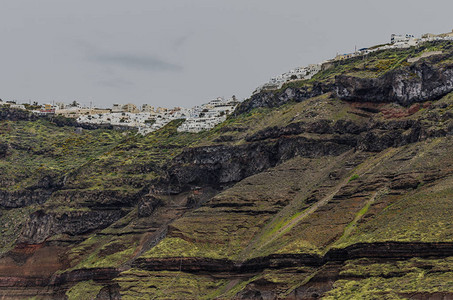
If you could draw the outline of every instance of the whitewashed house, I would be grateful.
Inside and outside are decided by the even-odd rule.
[[[20,109],[24,110],[26,109],[24,105],[16,104],[12,104],[11,103],[10,108]]]

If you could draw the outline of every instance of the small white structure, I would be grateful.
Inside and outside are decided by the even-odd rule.
[[[407,42],[411,39],[414,39],[414,36],[409,34],[403,35],[392,34],[391,37],[391,43],[393,44],[399,42]]]
[[[112,105],[112,113],[117,113],[125,111],[123,110],[123,106],[122,104],[118,104],[116,103]]]
[[[148,104],[143,104],[141,108],[141,111],[144,112],[154,112],[154,107]]]
[[[10,107],[11,108],[20,109],[24,110],[26,109],[24,105],[15,104],[11,104]]]
[[[57,110],[62,110],[66,108],[66,107],[65,103],[61,102],[57,102],[56,101],[55,106]]]

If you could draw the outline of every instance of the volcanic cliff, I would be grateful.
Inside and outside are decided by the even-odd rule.
[[[209,132],[180,134],[176,130],[182,121],[178,120],[144,137],[111,128],[85,128],[80,132],[70,120],[39,118],[22,111],[0,108],[0,228],[2,235],[0,246],[0,295],[2,299],[193,299],[388,299],[453,299],[453,136],[453,42],[432,42],[418,48],[387,50],[330,64],[311,79],[287,83],[279,90],[262,92],[243,102],[233,115]],[[409,63],[408,59],[433,50],[443,53]]]

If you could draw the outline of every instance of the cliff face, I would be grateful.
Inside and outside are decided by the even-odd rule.
[[[409,106],[415,103],[438,99],[453,91],[453,73],[452,54],[449,47],[446,53],[418,61],[417,63],[409,64],[405,62],[413,53],[408,54],[403,52],[399,54],[401,58],[396,58],[397,62],[386,72],[379,72],[373,65],[373,58],[368,61],[362,62],[355,60],[345,67],[340,61],[335,69],[322,72],[310,80],[305,82],[299,86],[295,84],[287,84],[280,90],[256,94],[238,107],[236,114],[245,113],[257,108],[264,107],[273,108],[289,102],[299,102],[328,93],[333,93],[337,97],[343,100],[358,102],[391,103],[397,103],[404,106]],[[415,54],[420,56],[419,51]],[[401,64],[402,60],[406,63]]]
[[[112,211],[102,211],[75,212],[68,212],[47,214],[43,211],[38,211],[30,215],[29,221],[23,229],[20,237],[16,242],[31,244],[40,244],[53,235],[66,234],[73,236],[80,235],[93,230],[96,229],[104,228],[113,223],[124,215],[120,210]]]
[[[358,76],[387,58],[382,53],[365,63],[359,60],[346,61],[320,74],[311,81],[286,86],[280,91],[255,95],[241,105],[236,115],[211,131],[198,134],[176,133],[179,120],[146,137],[126,135],[107,129],[95,129],[76,134],[73,127],[47,120],[4,118],[0,126],[0,183],[0,228],[2,233],[0,264],[0,294],[3,298],[138,299],[142,298],[183,299],[313,299],[386,298],[447,299],[453,295],[451,278],[453,231],[451,224],[453,185],[453,102],[450,55],[422,60],[412,65],[401,65],[376,76]]]
[[[335,91],[339,98],[350,101],[355,101],[376,102],[380,103],[385,102],[395,102],[405,106],[408,106],[414,103],[438,99],[452,91],[453,91],[453,65],[446,65],[436,66],[423,62],[389,72],[382,76],[377,78],[359,78],[351,76],[340,75],[336,78],[335,87]]]
[[[279,106],[290,101],[294,101],[298,102],[330,92],[333,88],[332,85],[328,84],[315,83],[311,86],[306,86],[299,88],[287,88],[282,91],[276,93],[272,92],[264,92],[253,95],[251,98],[244,102],[235,110],[235,114],[238,115],[252,110],[258,108],[263,107],[267,107],[271,108]]]

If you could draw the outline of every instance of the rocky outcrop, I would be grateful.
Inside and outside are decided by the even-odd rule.
[[[27,206],[33,204],[41,204],[45,202],[49,198],[53,191],[51,190],[40,189],[36,190],[28,190],[14,191],[0,190],[0,207],[7,208],[15,208]]]
[[[413,65],[392,70],[377,78],[371,78],[342,75],[336,76],[334,84],[319,83],[319,82],[299,88],[289,87],[275,91],[266,91],[250,96],[252,97],[239,105],[235,112],[236,115],[248,112],[256,108],[270,108],[277,107],[290,101],[298,102],[330,92],[334,92],[337,97],[343,100],[362,102],[389,103],[393,102],[398,103],[404,106],[409,106],[414,103],[437,99],[453,91],[453,64],[441,65],[437,63],[452,54],[447,54],[412,64]]]
[[[340,75],[336,77],[335,84],[335,91],[337,96],[341,99],[349,101],[368,102],[395,102],[404,106],[408,106],[414,103],[437,99],[453,91],[453,64],[437,66],[433,64],[429,64],[425,62],[420,62],[407,67],[390,71],[377,78],[362,78],[345,75]]]
[[[193,257],[157,258],[139,258],[133,263],[133,267],[153,271],[182,271],[192,273],[211,273],[216,272],[220,273],[224,272],[242,274],[248,274],[260,272],[266,269],[280,269],[299,266],[308,266],[317,267],[329,263],[341,264],[349,260],[364,258],[374,259],[397,260],[407,260],[415,257],[424,258],[444,258],[453,256],[453,243],[433,243],[411,242],[380,242],[376,243],[363,243],[355,244],[345,248],[329,250],[324,256],[305,254],[275,254],[264,257],[255,258],[242,262],[233,261],[226,259],[217,259]]]
[[[395,144],[390,146],[400,146],[412,142],[417,142],[421,137],[422,129],[426,130],[420,121],[407,120],[393,120],[385,122],[371,120],[366,123],[361,123],[345,120],[339,120],[335,122],[330,120],[320,120],[312,122],[300,122],[292,123],[284,127],[277,127],[277,126],[266,128],[246,138],[247,141],[260,141],[268,139],[276,139],[284,136],[297,135],[307,133],[325,135],[329,134],[341,136],[350,139],[350,143],[362,149],[370,149],[371,142],[367,142],[367,134],[373,133],[373,135],[396,134],[401,134],[404,132],[411,137],[394,140]],[[388,146],[384,145],[379,147],[385,150]],[[406,131],[411,130],[410,134]]]
[[[62,186],[62,182],[57,178],[57,175],[53,174],[49,175],[45,174],[42,174],[35,184],[24,189],[18,190],[0,190],[0,207],[7,208],[15,208],[28,206],[34,204],[41,204],[45,203],[52,193]]]
[[[137,206],[137,214],[139,218],[151,216],[154,211],[159,207],[164,205],[164,204],[162,200],[151,195],[150,195],[143,197],[139,202]]]
[[[225,145],[191,148],[184,150],[174,161],[168,172],[169,176],[161,183],[161,187],[169,184],[172,192],[177,193],[195,186],[209,185],[218,187],[239,181],[247,177],[279,164],[296,156],[309,157],[319,157],[329,155],[338,155],[352,149],[363,151],[378,152],[391,147],[398,147],[435,137],[451,135],[453,132],[442,127],[431,128],[429,123],[418,120],[404,119],[406,120],[376,121],[371,120],[367,123],[361,123],[343,120],[335,121],[323,120],[293,123],[283,127],[269,127],[245,138],[249,143],[241,145]]]
[[[18,241],[19,243],[36,244],[44,242],[49,237],[53,235],[60,234],[78,235],[92,231],[92,230],[104,228],[111,224],[123,216],[125,214],[120,210],[109,210],[87,211],[69,211],[61,213],[47,213],[41,210],[32,214],[22,231],[21,235]]]
[[[121,300],[122,298],[120,292],[120,287],[118,283],[114,284],[111,284],[106,286],[102,288],[96,297],[95,300]]]
[[[53,286],[59,286],[70,283],[74,283],[82,281],[93,280],[99,281],[101,282],[110,280],[114,278],[118,275],[120,271],[114,268],[92,268],[88,269],[79,269],[68,272],[62,273],[63,274],[58,274],[52,278],[50,280],[49,284]]]
[[[135,206],[144,192],[140,190],[136,191],[135,190],[127,191],[107,189],[91,190],[81,190],[84,186],[70,185],[65,185],[65,189],[61,189],[52,195],[52,198],[59,203],[67,203],[76,202],[80,204],[81,206],[96,210],[97,209],[116,209]]]
[[[318,96],[332,91],[333,86],[319,83],[316,83],[312,86],[298,88],[288,87],[284,89],[273,92],[268,91],[259,93],[251,96],[251,98],[241,103],[236,109],[234,114],[237,115],[251,111],[253,109],[262,107],[266,108],[270,108],[277,107],[281,105],[290,101],[301,102],[307,99]]]
[[[168,171],[171,188],[176,193],[189,188],[189,186],[201,186],[208,185],[216,187],[236,182],[297,156],[312,157],[318,157],[326,155],[338,155],[352,149],[356,142],[346,137],[339,137],[335,136],[323,139],[313,139],[305,137],[293,137],[281,138],[276,141],[256,142],[238,146],[225,146],[227,145],[192,148],[187,149],[175,159],[173,164]]]

